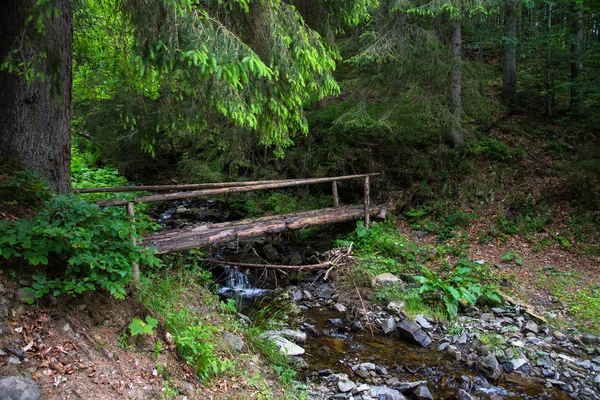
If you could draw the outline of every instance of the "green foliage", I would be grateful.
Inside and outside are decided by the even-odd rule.
[[[477,264],[465,260],[461,260],[456,264],[451,273],[446,276],[440,276],[424,266],[422,270],[423,275],[413,277],[420,283],[419,293],[424,294],[429,293],[433,294],[433,301],[442,301],[449,317],[454,318],[457,314],[459,305],[461,301],[474,305],[482,297],[494,302],[500,302],[501,298],[490,286],[480,283],[479,279],[475,277],[475,271]]]
[[[514,251],[508,251],[500,258],[504,261],[514,262],[519,265],[523,265],[524,259],[519,254]]]
[[[0,165],[0,170],[8,174],[8,179],[4,180],[0,180],[0,204],[3,202],[33,207],[39,206],[40,203],[49,199],[51,195],[46,185],[37,174],[28,171],[18,170],[14,170],[15,166],[10,166]]]
[[[55,196],[44,203],[44,207],[38,215],[29,220],[6,221],[0,220],[0,229],[3,233],[0,239],[0,255],[7,259],[21,258],[33,266],[43,265],[61,266],[66,264],[66,268],[53,277],[48,277],[46,273],[40,272],[33,276],[35,282],[31,288],[37,299],[48,292],[55,296],[62,293],[79,294],[88,290],[105,289],[118,298],[125,297],[125,289],[132,276],[131,262],[152,266],[160,265],[160,261],[153,255],[151,250],[132,245],[130,235],[140,240],[140,233],[155,226],[143,218],[136,218],[136,231],[132,227],[131,221],[71,195]]]
[[[475,142],[469,142],[469,148],[473,155],[478,156],[476,155],[484,154],[489,159],[493,161],[500,161],[504,162],[509,161],[515,157],[519,153],[513,152],[509,146],[503,142],[494,138],[485,136],[481,141]]]
[[[147,315],[144,322],[137,318],[133,318],[133,319],[129,326],[130,331],[132,336],[140,335],[144,334],[151,335],[154,333],[154,329],[158,324],[158,320],[149,315]]]

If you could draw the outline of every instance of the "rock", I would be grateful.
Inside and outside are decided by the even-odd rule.
[[[278,261],[280,257],[278,252],[275,248],[275,247],[270,244],[265,244],[262,248],[263,253],[268,260],[273,261]]]
[[[494,314],[492,313],[482,313],[480,317],[481,321],[493,321],[495,318]]]
[[[381,327],[384,333],[384,334],[388,334],[396,329],[396,323],[395,318],[391,317],[382,321]]]
[[[319,376],[328,376],[333,374],[333,371],[330,369],[326,369],[322,370],[319,370],[318,373]]]
[[[356,388],[356,384],[352,381],[351,380],[345,381],[341,381],[341,379],[338,383],[338,388],[340,392],[344,393],[349,392]]]
[[[458,338],[456,341],[459,345],[464,345],[468,343],[468,334],[467,332],[463,332]]]
[[[299,344],[305,343],[305,342],[307,338],[307,334],[304,332],[296,330],[288,329],[284,329],[276,332],[278,335],[290,340],[291,340],[296,343],[301,343]]]
[[[313,296],[312,295],[308,290],[303,290],[302,293],[304,298],[308,300],[311,300]]]
[[[560,331],[556,330],[558,331],[554,331],[553,334],[554,338],[560,341],[565,340],[567,338],[565,334]]]
[[[389,273],[385,273],[376,276],[372,278],[371,283],[372,287],[385,286],[396,287],[400,287],[404,290],[405,283],[399,278],[393,274]]]
[[[413,235],[418,238],[420,239],[424,237],[425,236],[425,232],[420,230],[415,230],[417,231],[413,231]]]
[[[432,329],[433,327],[426,319],[423,314],[417,314],[414,321],[420,325],[422,329],[429,330],[427,329]]]
[[[242,351],[245,344],[243,340],[243,339],[236,335],[226,331],[221,332],[221,333],[229,349],[233,351],[238,353]]]
[[[35,299],[35,298],[34,294],[29,292],[24,289],[26,288],[20,288],[17,290],[16,299],[19,301],[25,304],[29,304],[30,301]]]
[[[437,349],[438,352],[441,352],[445,350],[450,346],[450,342],[444,342],[440,344]]]
[[[370,392],[370,396],[377,399],[394,400],[405,400],[404,395],[397,390],[391,389],[384,386],[372,386]]]
[[[21,360],[18,358],[14,356],[10,356],[8,360],[9,365],[10,364],[17,365],[22,364]]]
[[[413,393],[417,398],[419,400],[434,400],[433,396],[427,387],[428,386],[422,385],[424,386],[418,386],[413,392]]]
[[[476,400],[476,398],[472,396],[467,392],[463,389],[459,389],[458,393],[457,394],[457,400]]]
[[[289,261],[289,264],[295,266],[295,265],[299,265],[303,263],[303,261],[302,257],[298,252],[294,252],[294,253],[288,255],[287,257]]]
[[[369,371],[368,371],[364,369],[358,369],[354,371],[355,374],[364,379],[370,378],[371,375],[370,375]]]
[[[343,313],[347,311],[346,307],[343,304],[339,303],[335,303],[333,306],[333,308],[337,311],[341,313]]]
[[[322,284],[319,289],[318,293],[318,297],[326,299],[330,299],[333,295],[334,292],[332,287],[330,285],[326,284]]]
[[[495,313],[496,314],[502,314],[506,313],[506,310],[502,308],[498,307],[493,307],[495,308],[491,308],[491,311]]]
[[[503,368],[504,368],[506,372],[512,372],[520,368],[528,363],[528,360],[524,358],[518,358],[510,360],[503,364]]]
[[[351,392],[354,394],[356,394],[364,392],[370,389],[370,386],[365,384],[362,384],[358,386]]]
[[[480,259],[474,262],[480,265],[484,265],[485,264],[485,260],[484,259]]]
[[[539,331],[539,327],[535,322],[530,320],[531,321],[528,321],[525,327],[525,331],[527,332],[531,332],[535,334],[537,334]]]
[[[293,301],[297,302],[302,300],[303,299],[303,295],[301,291],[294,287],[290,290],[290,294],[291,296]]]
[[[596,375],[594,379],[594,383],[597,383],[595,384],[600,385],[600,374]]]
[[[594,335],[590,334],[585,334],[587,335],[582,336],[581,341],[582,339],[582,342],[587,344],[591,344],[593,345],[598,343],[598,337]]]
[[[402,316],[403,314],[403,310],[406,306],[406,302],[401,300],[397,300],[399,301],[394,301],[390,302],[387,306],[387,310],[397,315]]]
[[[495,380],[499,378],[501,374],[498,361],[494,355],[491,354],[489,355],[478,359],[477,365],[480,370],[489,378]]]
[[[422,385],[427,385],[427,381],[422,380],[420,381],[409,381],[401,382],[397,383],[394,387],[399,391],[404,393],[413,391],[413,390]]]
[[[415,342],[423,347],[428,347],[431,343],[431,339],[428,334],[421,329],[420,325],[408,319],[404,319],[398,326],[398,330],[401,335]]]
[[[7,400],[35,400],[40,399],[40,390],[36,382],[29,377],[15,376],[10,376],[0,380],[0,399]]]
[[[288,358],[291,365],[294,369],[299,370],[307,370],[310,366],[308,362],[301,357],[297,356],[289,356]]]
[[[278,332],[273,332],[269,331],[259,336],[259,339],[269,339],[276,343],[279,347],[280,352],[285,355],[292,356],[300,355],[305,353],[305,350],[291,341],[281,336],[280,336]]]
[[[339,318],[331,318],[333,319],[329,319],[329,323],[332,325],[342,325],[342,320]]]
[[[362,363],[357,365],[352,368],[353,370],[362,369],[368,371],[374,370],[376,367],[377,366],[373,363],[368,362],[366,363]]]

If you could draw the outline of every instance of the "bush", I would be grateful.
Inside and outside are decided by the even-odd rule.
[[[130,239],[130,234],[140,240],[140,231],[151,228],[155,225],[143,218],[137,217],[135,223],[137,230],[133,230],[131,221],[125,216],[121,216],[71,195],[55,196],[44,203],[42,211],[35,218],[12,221],[0,221],[0,255],[7,259],[22,258],[33,266],[43,265],[58,267],[59,272],[50,279],[42,270],[33,276],[35,282],[30,290],[38,298],[51,291],[54,296],[64,293],[79,294],[85,291],[100,288],[105,289],[118,298],[124,297],[126,293],[125,289],[132,276],[132,262],[153,266],[160,263],[151,250],[134,246]],[[62,269],[66,263],[66,269]]]

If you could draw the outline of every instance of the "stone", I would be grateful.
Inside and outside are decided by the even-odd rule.
[[[525,331],[527,332],[531,332],[535,334],[537,334],[539,331],[539,326],[535,323],[536,322],[529,320],[525,326]]]
[[[370,389],[370,386],[365,384],[362,384],[358,386],[351,392],[354,394],[356,394],[364,392]]]
[[[491,308],[491,311],[497,314],[502,314],[506,313],[506,310],[502,308],[498,307],[493,307],[495,308]]]
[[[565,334],[560,331],[556,330],[558,331],[554,331],[553,334],[554,338],[560,341],[565,340],[567,338]]]
[[[383,386],[372,386],[370,392],[371,397],[378,399],[393,400],[405,400],[404,395],[397,390],[391,389],[387,387]]]
[[[524,358],[518,358],[507,361],[505,364],[504,362],[503,368],[504,368],[506,372],[511,372],[517,370],[528,363],[528,360]]]
[[[278,261],[280,257],[278,252],[275,248],[275,247],[270,244],[265,244],[262,248],[263,253],[268,260],[273,261]]]
[[[499,378],[501,374],[498,361],[494,355],[491,354],[489,355],[478,359],[477,365],[480,370],[489,378],[495,380]]]
[[[295,252],[287,256],[288,260],[289,260],[289,264],[294,266],[302,264],[303,262],[302,256],[297,252]]]
[[[343,381],[340,380],[338,383],[338,388],[340,392],[344,393],[349,392],[356,388],[356,384],[352,381],[351,380]]]
[[[373,287],[385,286],[396,287],[400,287],[404,288],[405,284],[402,280],[395,275],[390,273],[383,273],[372,278],[371,283]]]
[[[35,295],[25,290],[25,288],[20,288],[17,290],[16,299],[19,301],[25,304],[29,304],[30,301],[35,299]]]
[[[305,343],[307,338],[307,334],[304,332],[296,330],[288,329],[282,329],[284,330],[277,331],[277,334],[296,343],[301,343],[299,344]]]
[[[600,385],[600,374],[596,375],[594,379],[594,383],[597,383],[595,384]]]
[[[476,399],[463,389],[459,389],[459,390],[457,393],[457,400],[474,400]]]
[[[484,265],[485,264],[485,260],[484,259],[480,259],[474,262],[478,264],[480,265]]]
[[[234,352],[238,353],[242,351],[244,347],[245,343],[244,343],[243,339],[236,335],[226,331],[222,331],[221,334],[227,344],[228,348]]]
[[[413,392],[414,396],[415,395],[418,400],[434,400],[433,396],[427,387],[427,386],[423,385],[422,386],[418,386]]]
[[[335,303],[333,306],[334,310],[339,311],[337,312],[343,313],[347,311],[346,307],[343,304],[339,303]]]
[[[406,306],[406,302],[401,300],[397,300],[399,301],[394,301],[390,302],[387,306],[387,310],[398,315],[403,315],[403,310]]]
[[[15,376],[10,376],[0,380],[0,399],[7,400],[35,400],[40,399],[40,390],[36,382],[29,377]]]
[[[413,391],[413,390],[422,385],[427,385],[428,382],[423,380],[419,380],[421,381],[408,381],[400,382],[394,386],[397,390],[404,393]]]
[[[342,320],[339,318],[331,318],[333,319],[329,319],[329,323],[332,325],[342,325]]]
[[[376,366],[375,371],[380,375],[388,375],[388,372],[386,368],[382,366]]]
[[[311,300],[313,296],[312,295],[308,290],[303,290],[302,293],[304,298],[308,300]]]
[[[493,321],[495,318],[494,314],[492,313],[482,313],[480,317],[481,321]]]
[[[298,302],[302,300],[303,299],[303,295],[301,291],[294,287],[290,290],[290,294],[293,301]]]
[[[357,365],[352,368],[354,370],[358,369],[362,369],[368,371],[374,370],[376,367],[377,366],[373,363],[368,362],[366,363],[362,363]]]
[[[447,349],[450,345],[450,343],[448,342],[443,342],[438,346],[437,351],[441,352]]]
[[[417,314],[415,318],[415,322],[416,322],[420,325],[422,329],[429,330],[427,329],[432,329],[433,327],[422,314]]]
[[[320,298],[329,299],[332,297],[334,292],[332,287],[328,284],[322,284],[319,289],[318,293],[318,297]]]
[[[457,338],[456,343],[458,343],[460,345],[464,345],[468,343],[468,336],[467,332],[464,332]]]
[[[364,379],[370,378],[370,375],[368,371],[364,369],[358,369],[354,371],[355,374]]]
[[[8,360],[9,365],[10,364],[17,365],[22,364],[21,360],[18,358],[14,356],[10,356]]]
[[[404,319],[398,326],[398,330],[401,335],[415,342],[423,347],[428,347],[431,343],[431,339],[428,334],[421,329],[420,325],[408,319]]]
[[[393,332],[396,328],[396,323],[395,318],[391,317],[382,321],[381,327],[385,335],[391,332]]]
[[[598,338],[596,335],[590,334],[585,334],[587,335],[583,335],[581,339],[583,343],[587,344],[591,344],[593,345],[598,343]]]
[[[279,346],[279,349],[282,354],[290,356],[300,355],[305,353],[305,350],[291,341],[281,336],[269,336],[269,338]]]

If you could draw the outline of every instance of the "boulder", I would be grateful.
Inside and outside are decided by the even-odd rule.
[[[40,399],[40,390],[36,382],[29,377],[15,376],[10,376],[0,380],[0,399],[7,400],[36,400]]]
[[[427,329],[432,329],[433,327],[422,314],[417,314],[415,318],[415,322],[416,322],[420,325],[422,329],[429,330]]]
[[[388,334],[396,329],[396,322],[394,318],[390,317],[382,321],[381,325],[382,331],[383,329],[384,334]]]
[[[531,321],[528,321],[525,327],[525,332],[531,332],[535,334],[537,334],[539,331],[539,327],[535,322],[530,320]]]
[[[273,261],[278,261],[280,257],[278,252],[275,248],[275,247],[270,244],[265,244],[262,248],[263,253],[268,260]]]
[[[422,347],[426,347],[430,345],[432,341],[428,334],[421,329],[420,325],[408,319],[404,319],[398,326],[398,332],[404,337],[409,339],[422,346]]]
[[[264,340],[271,340],[278,346],[281,353],[285,355],[292,356],[300,355],[305,353],[305,350],[291,341],[283,337],[280,332],[276,331],[267,331],[259,336],[259,339]]]
[[[387,286],[396,287],[400,287],[404,290],[405,283],[399,278],[395,275],[390,273],[383,273],[372,278],[371,283],[372,287]]]
[[[501,373],[498,362],[496,358],[492,353],[486,356],[479,358],[477,363],[478,367],[485,375],[487,377],[494,380],[498,379],[500,377]]]
[[[245,344],[243,340],[243,339],[236,335],[226,331],[222,331],[221,334],[227,344],[228,348],[234,352],[238,353],[242,351]]]
[[[503,366],[506,372],[511,372],[516,370],[520,368],[528,363],[528,360],[524,358],[516,358],[510,360],[503,364]]]
[[[404,315],[403,314],[403,310],[406,306],[406,302],[401,300],[397,300],[399,301],[394,301],[390,302],[387,306],[387,310],[390,312],[400,316]]]
[[[378,399],[382,398],[388,400],[406,400],[405,396],[397,390],[391,389],[387,387],[383,386],[372,386],[370,392],[370,396]]]
[[[415,395],[418,400],[434,400],[433,396],[427,387],[427,386],[423,385],[422,386],[418,386],[413,392],[414,396]]]
[[[291,340],[296,343],[305,343],[305,342],[307,338],[307,334],[304,332],[296,330],[288,329],[284,329],[276,332],[278,335],[290,340]]]

